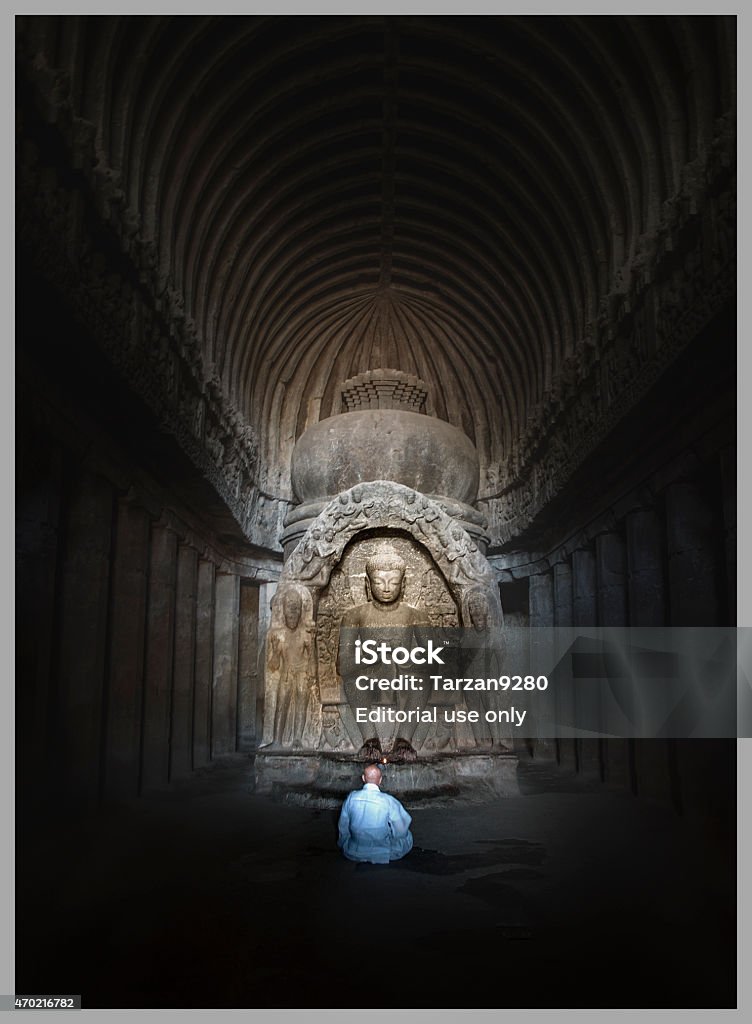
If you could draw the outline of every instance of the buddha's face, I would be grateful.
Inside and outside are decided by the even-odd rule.
[[[371,594],[374,600],[381,604],[391,604],[397,602],[401,596],[404,571],[399,569],[383,569],[381,570],[373,570],[369,575]]]

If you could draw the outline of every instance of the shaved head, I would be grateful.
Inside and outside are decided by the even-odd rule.
[[[372,783],[380,786],[382,779],[382,774],[381,770],[377,764],[368,764],[364,770],[363,777],[366,783]]]

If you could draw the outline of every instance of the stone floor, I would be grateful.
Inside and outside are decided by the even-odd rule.
[[[661,806],[559,775],[553,767],[534,763],[520,766],[521,795],[490,803],[414,809],[415,850],[402,862],[384,867],[347,863],[335,848],[336,812],[278,804],[250,792],[251,762],[239,754],[161,792],[122,807],[83,826],[28,840],[19,847],[17,986],[19,992],[82,993],[85,1007],[194,1008],[217,1007],[730,1007],[735,1005],[735,840],[686,821]]]

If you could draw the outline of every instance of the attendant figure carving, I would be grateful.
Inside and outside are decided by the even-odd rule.
[[[273,725],[273,736],[264,736],[267,742],[274,741],[281,746],[301,749],[310,739],[311,726],[310,721],[315,715],[315,676],[312,663],[313,647],[312,631],[302,622],[303,602],[300,593],[293,589],[287,589],[282,598],[282,625],[270,630],[267,643],[267,677],[271,684],[267,689],[267,700],[275,705],[268,707],[266,722]]]

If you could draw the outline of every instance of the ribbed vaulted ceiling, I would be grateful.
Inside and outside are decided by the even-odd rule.
[[[483,462],[502,456],[568,354],[590,334],[602,300],[660,217],[662,203],[677,192],[683,167],[708,145],[714,120],[731,105],[733,19],[690,17],[364,17],[67,17],[34,23],[53,66],[68,71],[74,111],[95,125],[102,160],[114,171],[143,241],[155,243],[164,284],[180,293],[208,360],[214,363],[228,394],[264,437],[266,465],[284,466],[308,416],[329,416],[341,380],[380,365],[418,374],[431,386],[434,413],[464,428],[479,446]]]

